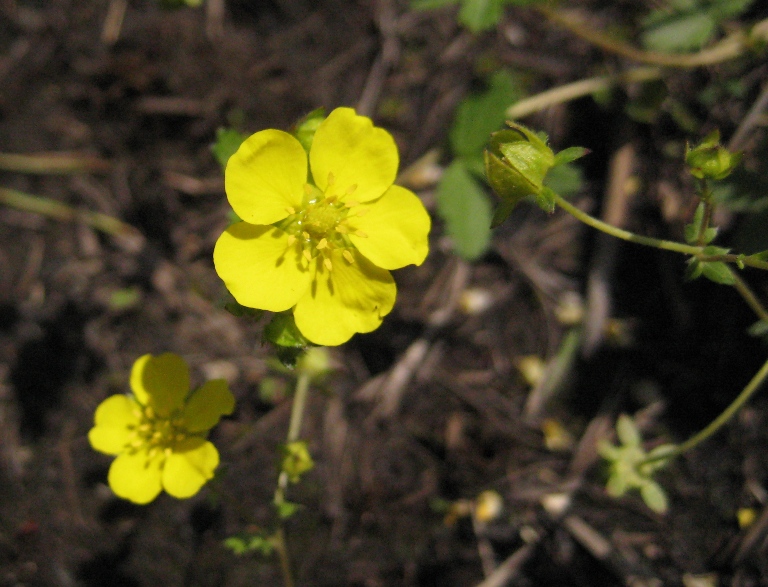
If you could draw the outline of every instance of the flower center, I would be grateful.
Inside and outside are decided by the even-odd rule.
[[[184,426],[184,420],[177,412],[166,418],[159,416],[150,405],[138,408],[139,424],[134,426],[128,426],[133,431],[126,448],[133,454],[141,450],[147,450],[149,461],[161,452],[169,455],[174,446],[187,438],[187,432]]]
[[[349,233],[363,238],[367,235],[349,225],[349,219],[363,215],[368,209],[352,210],[360,205],[348,198],[355,192],[357,185],[352,185],[341,195],[333,192],[335,187],[333,174],[329,174],[327,187],[324,193],[315,186],[306,184],[304,201],[300,210],[288,209],[290,216],[276,225],[289,234],[289,246],[296,245],[305,259],[309,262],[317,258],[327,270],[331,271],[333,267],[331,257],[333,250],[340,250],[345,260],[350,264],[355,261],[351,251],[355,249],[349,238]]]

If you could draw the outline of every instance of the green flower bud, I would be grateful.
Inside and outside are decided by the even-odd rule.
[[[282,446],[282,452],[281,471],[286,473],[291,483],[297,483],[302,475],[311,470],[314,466],[314,462],[309,452],[306,441],[295,441]]]
[[[719,144],[720,135],[717,129],[705,137],[701,143],[693,148],[686,144],[685,160],[692,175],[697,178],[719,180],[728,176],[739,163],[742,157],[741,153],[732,153]]]

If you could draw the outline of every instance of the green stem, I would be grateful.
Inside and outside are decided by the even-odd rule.
[[[309,374],[300,370],[298,375],[287,436],[286,445],[298,440],[300,435],[303,417],[309,391],[311,378]],[[284,585],[286,587],[294,587],[295,583],[293,578],[282,516],[278,516],[279,526],[275,535],[276,549],[279,555]],[[288,472],[281,471],[273,500],[274,505],[278,508],[285,503],[285,496],[289,481]]]
[[[671,251],[682,253],[688,255],[700,255],[703,251],[702,247],[694,246],[676,242],[637,235],[631,232],[616,227],[600,220],[584,212],[571,204],[560,196],[555,194],[555,202],[566,211],[582,222],[594,228],[612,236],[626,241]]]
[[[733,417],[738,411],[752,396],[757,391],[768,376],[768,360],[760,369],[732,403],[715,419],[703,429],[675,448],[669,451],[644,460],[641,464],[642,465],[661,460],[667,461],[677,457],[691,449],[707,439],[715,433]]]
[[[764,261],[747,256],[731,254],[727,254],[723,255],[700,255],[699,260],[703,262],[722,262],[739,264],[765,270],[768,270],[768,261]]]

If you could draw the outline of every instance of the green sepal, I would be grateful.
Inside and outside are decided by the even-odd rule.
[[[696,178],[718,180],[723,179],[729,175],[741,161],[743,155],[738,152],[731,152],[719,144],[720,135],[717,129],[708,134],[699,145],[692,148],[686,143],[685,161],[689,168],[689,172]]]
[[[307,442],[298,440],[287,444],[281,447],[281,452],[282,456],[281,463],[281,472],[287,473],[290,483],[297,483],[303,474],[314,468],[314,462],[309,452]]]
[[[646,480],[640,488],[640,493],[641,497],[647,506],[656,513],[663,514],[667,512],[668,508],[668,500],[665,492],[659,484],[652,480]]]
[[[553,190],[545,186],[539,193],[535,195],[535,201],[540,208],[545,212],[549,214],[553,213],[556,207],[556,202],[557,196]]]
[[[639,446],[641,442],[641,436],[632,418],[631,418],[625,414],[621,414],[618,419],[616,425],[616,430],[617,436],[621,444],[629,446]]]
[[[239,148],[244,141],[249,136],[231,128],[219,128],[216,132],[216,140],[210,147],[213,154],[223,170],[225,169],[229,159]]]
[[[567,148],[555,154],[554,163],[555,166],[571,163],[574,161],[587,155],[591,152],[590,149],[576,146]]]
[[[298,359],[312,343],[304,337],[296,325],[292,312],[281,312],[273,315],[271,320],[264,329],[262,337],[263,342],[272,344],[275,348],[277,358],[286,368],[293,369]]]
[[[278,516],[282,519],[286,519],[291,517],[302,507],[301,504],[291,502],[285,501],[275,505]]]
[[[240,318],[247,318],[254,321],[260,320],[264,314],[263,310],[247,307],[240,304],[234,299],[224,303],[222,308],[234,316]]]
[[[702,230],[702,224],[704,220],[704,214],[706,207],[705,202],[700,202],[696,209],[691,223],[685,226],[684,231],[686,241],[690,244],[698,244],[699,234]],[[714,240],[718,233],[717,227],[706,227],[702,234],[702,238],[703,244],[708,244]]]
[[[296,122],[291,132],[297,138],[308,154],[310,150],[316,130],[326,117],[324,108],[320,107],[312,111]]]

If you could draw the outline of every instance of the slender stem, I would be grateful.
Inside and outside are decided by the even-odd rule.
[[[560,196],[555,194],[555,202],[566,211],[582,222],[594,228],[617,238],[627,241],[666,250],[673,251],[689,255],[699,255],[703,252],[703,248],[676,242],[637,235],[604,222],[584,212],[571,204]]]
[[[298,376],[292,407],[290,420],[286,443],[289,444],[296,441],[299,437],[311,379],[310,375],[301,369]],[[285,587],[294,587],[295,583],[293,578],[282,516],[278,516],[279,520],[279,526],[275,535],[276,549],[279,555],[283,580]],[[273,500],[274,505],[278,507],[285,503],[285,495],[289,481],[288,473],[281,470]]]
[[[735,280],[734,287],[758,317],[761,321],[768,322],[768,312],[748,285],[738,274],[735,270],[731,269],[731,272]]]
[[[564,15],[560,12],[544,6],[537,6],[538,10],[552,21],[562,26],[586,41],[607,51],[638,62],[653,65],[668,67],[690,68],[711,65],[739,57],[749,48],[751,40],[749,35],[740,30],[726,37],[715,45],[695,53],[687,54],[673,54],[643,51],[622,42],[576,19]],[[766,21],[761,21],[752,27],[751,31],[756,37],[761,35]]]
[[[93,172],[107,172],[110,166],[109,162],[94,156],[69,152],[53,152],[49,153],[40,153],[32,155],[28,154],[0,153],[0,170],[32,174],[75,174]]]
[[[717,255],[705,255],[703,254],[699,256],[699,260],[703,262],[722,262],[740,264],[765,270],[768,270],[768,261],[763,261],[747,256],[731,254]]]
[[[655,80],[661,78],[664,72],[660,67],[638,67],[618,74],[599,76],[576,81],[571,83],[556,87],[516,102],[506,110],[506,117],[513,119],[519,119],[549,107],[555,105],[607,90],[620,83],[629,83]]]
[[[757,391],[768,376],[768,362],[767,360],[761,368],[737,397],[722,413],[703,429],[684,442],[668,452],[647,459],[641,464],[646,464],[661,460],[670,460],[688,451],[710,437],[732,418],[738,411],[752,396]]]

